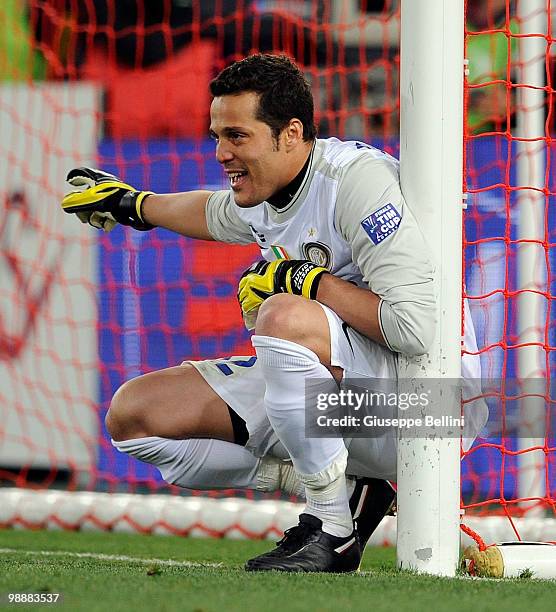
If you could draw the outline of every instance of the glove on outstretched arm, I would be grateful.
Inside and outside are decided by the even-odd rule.
[[[305,297],[309,299],[316,299],[317,292],[319,283],[323,275],[329,273],[327,269],[305,260],[278,260],[272,262],[260,261],[249,267],[242,275],[239,282],[238,299],[244,316],[258,308],[264,300],[272,295],[280,293],[288,293]]]
[[[75,214],[84,223],[88,223],[94,227],[108,231],[112,230],[117,223],[130,226],[137,230],[146,231],[155,227],[143,220],[141,212],[142,201],[153,192],[136,190],[113,175],[93,168],[81,167],[70,170],[66,179],[72,186],[80,189],[69,193],[62,199],[62,207],[65,212]]]

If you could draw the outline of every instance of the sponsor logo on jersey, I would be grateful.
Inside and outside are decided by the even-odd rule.
[[[318,265],[331,270],[332,262],[332,251],[326,244],[319,242],[310,242],[303,244],[302,249],[305,258]]]
[[[397,230],[401,221],[401,216],[392,203],[388,203],[361,221],[361,224],[364,230],[375,245],[378,245]]]
[[[252,224],[249,224],[249,227],[254,236],[257,241],[257,242],[262,244],[266,243],[266,238],[263,233],[257,231]]]

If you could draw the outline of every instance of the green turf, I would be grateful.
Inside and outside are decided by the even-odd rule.
[[[501,610],[505,612],[542,611],[553,608],[556,583],[531,580],[492,581],[423,577],[395,570],[395,552],[390,549],[367,549],[361,574],[344,576],[322,575],[249,574],[242,570],[244,560],[269,548],[269,542],[231,541],[100,533],[32,532],[5,530],[0,532],[0,548],[16,550],[0,554],[0,605],[6,605],[7,592],[60,592],[63,598],[62,603],[39,606],[43,608],[93,611],[188,610],[200,612],[256,611],[271,612],[275,610],[348,612],[359,609],[374,611],[433,610],[466,611]],[[221,565],[181,567],[158,564],[64,556],[38,556],[24,551],[59,551],[129,556],[146,559],[152,558]],[[37,606],[12,605],[8,608],[37,610]]]

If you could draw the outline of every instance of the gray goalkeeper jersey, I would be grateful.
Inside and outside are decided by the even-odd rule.
[[[411,355],[423,353],[434,333],[436,318],[435,273],[428,248],[412,213],[401,194],[398,163],[393,157],[364,143],[332,139],[316,139],[307,173],[292,201],[279,211],[266,202],[251,208],[240,208],[235,204],[232,190],[218,191],[209,196],[206,212],[209,231],[215,240],[239,244],[258,243],[263,259],[272,260],[279,258],[308,259],[327,268],[336,276],[371,290],[380,297],[379,318],[385,340],[392,350]]]

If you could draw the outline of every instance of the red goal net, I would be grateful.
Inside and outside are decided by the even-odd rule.
[[[555,527],[543,530],[543,519],[556,513],[556,443],[553,377],[555,370],[554,348],[556,340],[552,302],[555,288],[556,241],[556,175],[554,168],[555,31],[551,1],[533,2],[482,2],[467,0],[466,55],[469,63],[466,85],[467,122],[465,136],[467,209],[465,213],[464,262],[466,281],[464,289],[476,327],[483,374],[483,386],[491,410],[487,429],[468,452],[463,453],[462,505],[468,515],[463,522],[472,526],[476,516],[489,516],[488,540],[555,540]]]
[[[68,168],[90,164],[112,172],[133,185],[161,192],[225,187],[208,133],[209,80],[228,63],[254,51],[284,52],[294,58],[305,72],[314,92],[320,135],[364,140],[397,156],[399,115],[399,3],[395,0],[246,0],[189,2],[126,0],[6,0],[0,3],[0,18],[9,33],[0,45],[0,207],[0,407],[0,481],[7,487],[153,493],[169,490],[155,469],[114,451],[102,422],[114,391],[129,378],[191,359],[252,353],[248,335],[243,328],[235,296],[238,276],[257,256],[257,249],[191,241],[158,229],[144,234],[120,227],[106,235],[81,226],[58,209]],[[556,342],[551,307],[554,293],[556,176],[551,159],[554,152],[554,15],[550,0],[540,4],[541,21],[527,9],[529,2],[467,1],[466,45],[469,68],[466,90],[466,133],[465,292],[475,321],[484,376],[500,384],[492,394],[497,420],[462,457],[462,500],[466,523],[484,535],[473,521],[479,516],[502,516],[521,535],[513,516],[554,517],[556,479],[551,380]],[[524,394],[521,382],[539,378],[547,382],[541,393]],[[538,414],[540,400],[544,427],[528,427],[527,414]]]

